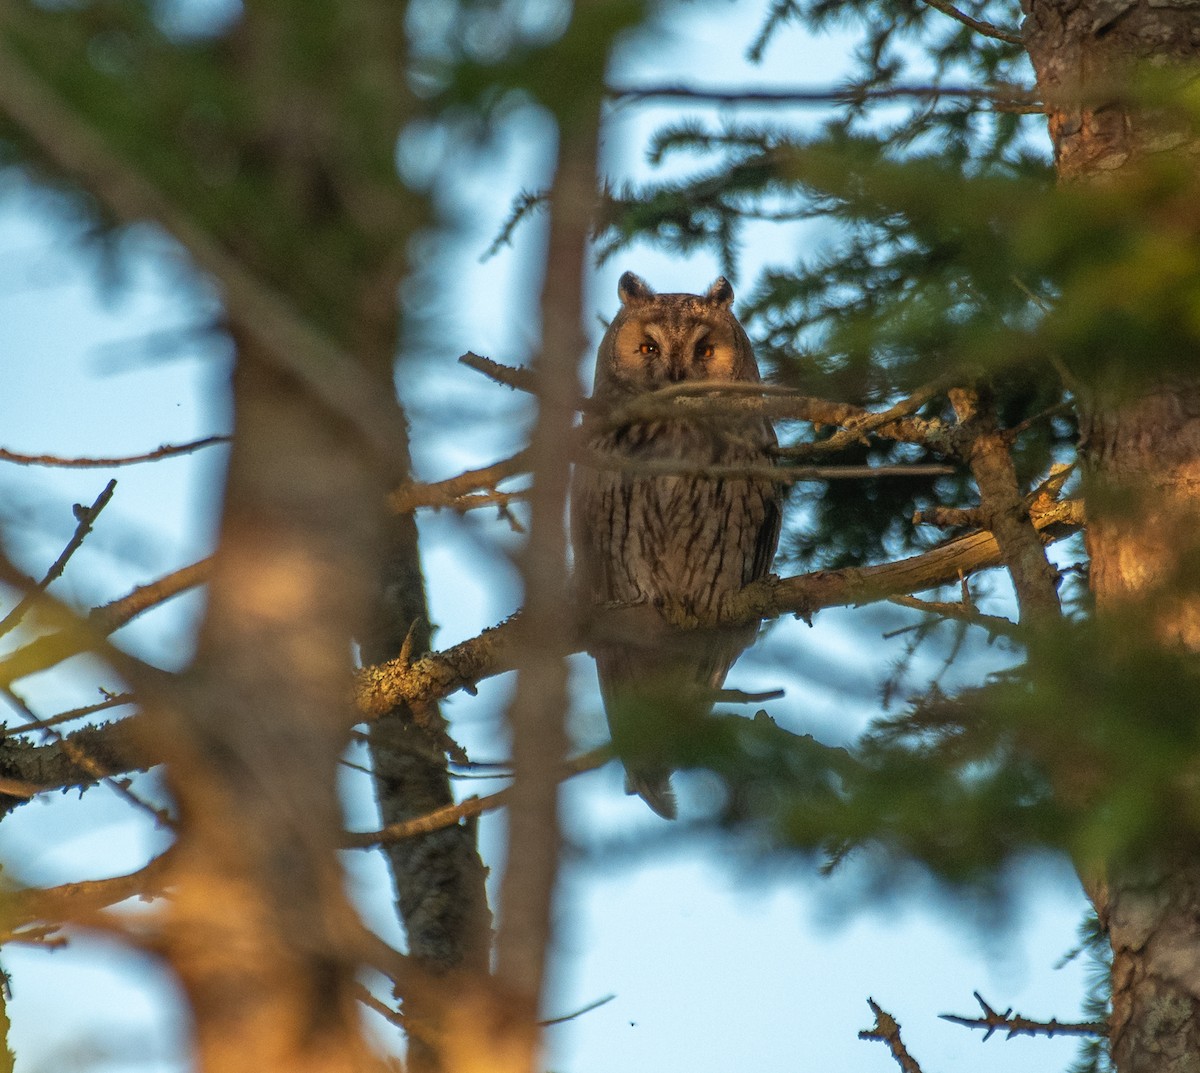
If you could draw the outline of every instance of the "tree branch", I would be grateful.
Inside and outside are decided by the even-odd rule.
[[[1037,1036],[1044,1035],[1050,1038],[1056,1035],[1082,1035],[1107,1036],[1109,1031],[1108,1022],[1075,1022],[1065,1023],[1052,1019],[1048,1021],[1033,1020],[1018,1014],[1013,1015],[1011,1007],[1002,1014],[990,1006],[977,991],[973,993],[984,1015],[980,1017],[968,1017],[944,1014],[938,1016],[942,1019],[965,1027],[985,1030],[984,1041],[988,1040],[997,1030],[1004,1030],[1006,1040],[1021,1035]]]
[[[431,483],[409,482],[390,494],[388,501],[389,509],[396,514],[408,513],[420,507],[456,507],[464,495],[482,489],[494,489],[497,484],[506,478],[528,471],[529,467],[528,451],[521,451],[516,454],[485,467],[467,471],[454,477]]]
[[[478,372],[497,383],[515,390],[535,394],[538,390],[538,374],[532,369],[525,367],[512,367],[503,365],[483,356],[468,351],[458,358],[459,363]]]
[[[395,410],[340,347],[300,317],[285,298],[228,253],[190,214],[106,144],[103,138],[34,71],[0,40],[0,110],[23,130],[52,164],[77,182],[119,220],[126,222],[155,221],[176,238],[199,268],[216,280],[227,316],[258,344],[264,356],[306,386],[312,396],[364,434],[380,457],[392,462],[400,455],[397,446],[402,433]],[[16,13],[11,0],[0,0],[0,18],[11,23]]]
[[[87,919],[101,910],[132,897],[148,897],[162,892],[171,862],[172,849],[168,849],[134,872],[105,879],[69,883],[44,889],[27,889],[8,896],[11,914],[9,928],[0,938],[0,943],[21,939],[22,931],[40,923],[59,924],[73,920]]]
[[[52,455],[37,455],[20,453],[0,448],[0,460],[18,464],[74,468],[111,468],[139,464],[192,453],[208,446],[228,443],[231,437],[224,435],[214,435],[181,444],[164,444],[151,451],[135,455],[104,457],[67,457]]]
[[[1023,38],[1018,32],[1007,30],[994,24],[981,20],[976,19],[957,8],[946,0],[923,0],[927,5],[945,14],[973,30],[985,36],[1012,44],[1023,45]]]
[[[858,1035],[860,1039],[868,1041],[878,1041],[886,1043],[897,1063],[904,1073],[922,1073],[921,1068],[917,1062],[908,1052],[900,1036],[900,1026],[893,1016],[885,1011],[872,999],[868,998],[868,1003],[876,1018],[875,1025],[869,1030],[860,1031]]]
[[[346,848],[367,848],[415,837],[458,824],[461,820],[475,817],[509,804],[511,787],[507,787],[482,798],[475,797],[431,811],[423,816],[387,825],[376,831],[347,833],[343,843]],[[601,767],[613,757],[610,748],[603,746],[576,757],[562,765],[560,781]]]
[[[1017,110],[1039,113],[1043,112],[1036,90],[1017,86],[978,87],[971,86],[900,85],[880,88],[852,87],[821,88],[815,87],[799,87],[777,90],[767,90],[752,88],[722,89],[676,85],[653,85],[639,86],[618,84],[607,87],[606,94],[613,99],[634,103],[658,100],[681,100],[722,105],[814,105],[843,103],[858,104],[870,101],[890,101],[905,98],[921,99],[953,97],[996,102],[997,110]]]
[[[995,537],[987,531],[967,534],[922,554],[892,563],[809,573],[787,578],[770,577],[749,586],[727,607],[724,625],[743,624],[790,614],[807,619],[821,609],[838,606],[861,605],[950,584],[976,571],[1004,565]],[[398,703],[424,704],[462,689],[471,692],[479,681],[515,668],[519,642],[518,615],[450,649],[412,661],[397,659],[363,668],[356,678],[355,697],[358,709],[365,718],[376,718]],[[1046,542],[1056,541],[1077,532],[1084,522],[1081,501],[1067,500],[1047,509],[1032,508],[1031,521]],[[594,636],[628,629],[624,622],[644,608],[611,608],[592,627]],[[573,650],[583,648],[582,627],[578,628]]]
[[[1015,587],[1022,622],[1052,619],[1062,614],[1057,590],[1059,575],[1049,561],[1029,513],[1029,505],[1021,493],[1008,443],[997,425],[991,401],[972,388],[951,388],[949,394],[959,420],[959,433],[980,494],[980,512],[985,525],[995,536]]]
[[[718,417],[749,412],[764,414],[776,420],[802,420],[815,425],[843,427],[847,433],[839,439],[778,449],[779,457],[803,457],[860,442],[869,432],[902,442],[920,443],[951,457],[957,451],[953,428],[938,420],[910,416],[926,402],[949,387],[952,378],[941,378],[883,411],[872,411],[860,406],[813,397],[782,385],[720,381],[695,381],[667,386],[628,398],[620,407],[605,414],[606,421],[614,425],[661,418],[696,417]],[[469,352],[458,359],[502,384],[537,395],[539,390],[536,372],[503,365]],[[575,398],[574,406],[587,414],[597,410],[591,398]],[[471,491],[470,485],[463,485],[459,491]],[[476,472],[487,475],[488,468]]]
[[[34,589],[26,593],[11,611],[0,622],[0,637],[9,632],[19,624],[26,614],[49,584],[60,577],[69,560],[82,544],[100,513],[110,501],[115,491],[116,481],[111,479],[89,509],[77,504],[74,508],[78,523],[74,533],[61,553]]]
[[[895,596],[888,599],[891,603],[914,610],[979,626],[987,631],[990,635],[1015,636],[1019,634],[1019,628],[1017,624],[1001,616],[983,614],[968,602],[928,601],[909,596]]]
[[[85,619],[79,619],[70,627],[39,637],[0,660],[0,685],[8,685],[19,679],[51,667],[93,647],[98,640],[112,633],[145,611],[162,603],[170,598],[207,581],[211,568],[211,559],[205,559],[169,574],[148,585],[137,587],[124,597],[93,609]]]

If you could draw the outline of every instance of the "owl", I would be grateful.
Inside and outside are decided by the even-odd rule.
[[[780,519],[779,487],[767,477],[671,473],[671,467],[762,467],[772,465],[776,437],[768,419],[751,411],[735,417],[696,413],[613,422],[614,413],[636,396],[668,385],[699,381],[760,382],[760,375],[748,337],[731,310],[733,291],[727,280],[718,277],[705,294],[657,294],[638,276],[626,271],[617,285],[621,307],[599,346],[593,395],[597,408],[584,419],[584,436],[594,460],[576,466],[572,492],[572,536],[580,598],[595,608],[626,604],[603,634],[603,618],[589,637],[610,728],[620,751],[644,758],[627,760],[626,787],[665,819],[676,816],[669,767],[653,760],[655,741],[673,740],[712,709],[713,691],[721,688],[730,667],[753,640],[758,627],[719,628],[713,625],[725,604],[746,585],[769,572],[778,540]]]

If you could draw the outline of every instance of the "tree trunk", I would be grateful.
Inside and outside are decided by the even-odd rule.
[[[1200,651],[1200,598],[1184,567],[1196,550],[1200,516],[1195,490],[1200,473],[1200,382],[1186,377],[1161,378],[1151,383],[1118,376],[1125,386],[1088,398],[1082,447],[1090,491],[1088,545],[1098,615],[1147,623],[1162,644]],[[1026,0],[1025,40],[1046,102],[1058,173],[1063,181],[1114,184],[1146,162],[1167,153],[1195,155],[1200,146],[1177,114],[1141,106],[1126,90],[1143,63],[1160,75],[1200,60],[1200,11],[1186,0]],[[1094,895],[1101,920],[1107,924],[1113,949],[1111,1049],[1121,1073],[1200,1071],[1200,850],[1182,838],[1178,849],[1163,849],[1138,865],[1114,864]]]
[[[368,602],[378,541],[375,506],[385,493],[383,466],[370,463],[361,438],[241,339],[234,388],[235,427],[222,528],[197,655],[179,696],[151,701],[149,732],[167,763],[167,776],[181,814],[170,880],[177,890],[163,921],[162,946],[188,998],[194,1027],[196,1068],[214,1073],[349,1073],[380,1067],[363,1034],[355,979],[366,945],[360,923],[346,897],[337,851],[343,827],[336,787],[337,765],[354,718],[348,701],[349,643]]]
[[[435,979],[452,973],[483,980],[488,974],[491,943],[491,919],[485,884],[487,872],[478,852],[475,821],[468,821],[384,846],[395,889],[397,912],[405,927],[410,955]],[[383,823],[390,824],[420,816],[453,802],[441,716],[435,701],[419,712],[402,705],[372,723],[369,731],[373,773]],[[383,576],[380,580],[372,626],[361,642],[364,664],[381,663],[407,649],[415,659],[429,651],[431,635],[414,518],[408,513],[389,520]],[[446,1054],[447,1014],[438,995],[415,991],[405,997],[409,1068],[414,1073],[431,1073],[451,1067]]]

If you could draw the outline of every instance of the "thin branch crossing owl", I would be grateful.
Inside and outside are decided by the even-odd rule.
[[[615,421],[613,415],[637,396],[671,384],[703,381],[760,382],[760,374],[746,333],[730,310],[734,293],[725,278],[718,278],[705,294],[657,294],[629,271],[618,282],[621,307],[599,346],[593,397],[600,409],[584,419],[585,438],[601,464],[576,466],[572,497],[572,532],[581,596],[595,606],[628,605],[602,635],[593,630],[591,644],[613,739],[627,760],[626,792],[640,794],[655,812],[670,819],[676,814],[668,766],[654,755],[712,707],[712,691],[720,689],[732,664],[755,637],[756,627],[709,628],[730,598],[769,571],[779,536],[780,504],[777,486],[768,478],[669,472],[673,464],[693,470],[714,467],[759,468],[773,464],[774,430],[761,414],[668,416]]]

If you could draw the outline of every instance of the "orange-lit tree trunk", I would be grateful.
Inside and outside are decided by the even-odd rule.
[[[1200,381],[1183,375],[1129,387],[1133,378],[1119,376],[1087,400],[1082,451],[1095,497],[1090,497],[1088,538],[1092,585],[1099,615],[1148,622],[1161,643],[1200,652],[1200,595],[1187,580],[1187,557],[1195,553],[1200,532]],[[1123,89],[1140,67],[1151,66],[1160,74],[1200,63],[1200,11],[1185,2],[1026,0],[1025,40],[1045,99],[1060,180],[1073,183],[1118,184],[1145,164],[1161,162],[1165,153],[1194,162],[1200,143],[1182,121],[1165,111],[1138,106]],[[1200,848],[1193,844],[1165,850],[1137,867],[1113,866],[1104,889],[1093,892],[1101,918],[1107,925],[1113,949],[1111,1048],[1121,1073],[1200,1069]]]
[[[164,921],[163,950],[189,999],[198,1069],[219,1073],[340,1073],[377,1067],[363,1038],[355,974],[367,944],[346,897],[336,853],[342,826],[335,771],[353,718],[348,711],[349,641],[370,595],[378,497],[384,493],[381,467],[365,464],[361,440],[346,422],[335,420],[243,339],[235,379],[235,434],[219,546],[199,649],[181,696],[151,717],[181,816],[172,879],[175,889]]]

